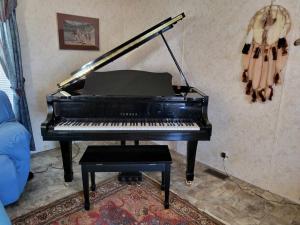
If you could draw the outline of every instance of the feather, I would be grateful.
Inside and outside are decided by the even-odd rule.
[[[249,82],[251,80],[252,82],[254,67],[255,62],[254,58],[255,50],[257,48],[255,44],[252,48],[250,57],[249,61],[248,70],[248,78]]]
[[[252,86],[254,90],[257,90],[259,86],[260,78],[261,78],[262,70],[263,61],[264,59],[263,54],[261,54],[262,50],[260,48],[256,48],[254,56],[255,60],[254,70],[253,73]]]
[[[285,49],[281,48],[279,49],[278,50],[278,55],[276,63],[275,70],[274,83],[277,84],[281,82],[282,80],[282,78],[283,70],[286,64],[288,55],[286,54],[284,54],[284,50]]]
[[[247,70],[248,72],[247,68],[246,71],[245,69],[242,75],[242,82],[247,83],[248,81],[248,77]]]
[[[281,37],[283,38],[279,38],[277,47],[278,49],[282,48],[286,48],[287,46],[287,41],[285,37]]]
[[[274,77],[274,81],[275,85],[277,85],[279,81],[280,77],[278,73],[276,73]]]
[[[258,93],[263,102],[264,100],[265,102],[265,97],[266,93],[265,90],[267,86],[268,71],[269,63],[269,59],[268,55],[269,53],[269,49],[265,49],[264,54],[264,60],[262,65],[262,69],[260,81],[258,90],[260,91]]]
[[[273,87],[271,86],[269,86],[270,90],[269,100],[271,101],[273,96]]]
[[[272,58],[274,61],[277,60],[277,51],[276,47],[272,47]]]
[[[248,75],[249,75],[248,71],[249,67],[250,59],[253,49],[251,46],[250,50],[251,51],[247,53],[249,54],[243,54],[242,57],[242,63],[244,71],[243,70],[242,79],[243,82],[247,82],[248,80]]]
[[[262,102],[265,102],[266,100],[265,95],[265,91],[264,90],[260,90],[258,93],[259,97],[261,98]]]
[[[277,55],[277,59],[275,67],[276,73],[280,73],[280,70],[281,72],[283,66],[282,59],[283,59],[282,56],[283,49],[281,48],[279,48],[277,52],[278,53]]]
[[[250,94],[252,87],[252,82],[253,81],[249,80],[246,86],[246,95],[250,95]]]
[[[242,48],[242,53],[247,55],[249,52],[253,38],[253,30],[251,29],[248,33],[246,37],[245,43],[243,49]]]
[[[251,46],[251,44],[249,44],[245,43],[243,48],[242,51],[243,54],[248,54]]]
[[[285,38],[287,33],[290,26],[290,24],[286,23],[288,24],[285,24],[281,31],[281,32],[279,36],[278,44],[277,45],[278,49],[282,49],[283,55],[287,54],[288,52],[287,47],[288,49],[288,46],[286,38]]]
[[[273,84],[273,78],[275,73],[275,69],[276,61],[273,60],[273,50],[272,50],[270,51],[269,52],[268,71],[267,84],[268,86],[272,86]]]
[[[256,59],[258,59],[260,55],[261,49],[258,47],[255,48],[255,49],[253,58]]]
[[[252,94],[252,102],[256,102],[257,97],[255,89]]]
[[[268,86],[265,90],[265,95],[268,100],[272,100],[273,94],[273,87],[272,86]]]

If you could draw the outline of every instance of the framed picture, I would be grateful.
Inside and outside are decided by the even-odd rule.
[[[62,49],[89,50],[99,50],[99,19],[72,15],[57,13],[58,30],[59,38],[59,48]]]

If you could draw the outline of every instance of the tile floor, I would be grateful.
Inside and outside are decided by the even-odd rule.
[[[172,152],[173,162],[172,166],[171,183],[171,190],[189,201],[194,205],[226,224],[235,225],[275,225],[279,224],[286,225],[300,225],[300,206],[287,201],[281,197],[270,193],[240,180],[233,178],[222,179],[207,172],[207,167],[199,163],[195,164],[195,178],[193,183],[190,187],[185,184],[185,157],[173,151]],[[80,167],[78,162],[88,142],[81,142],[74,145],[73,150],[74,157],[73,159],[74,179],[72,183],[65,184],[63,178],[63,174],[60,151],[59,149],[44,152],[33,155],[31,168],[35,175],[34,179],[29,182],[20,200],[14,204],[6,207],[8,213],[11,218],[17,217],[70,194],[82,190]],[[113,173],[97,173],[96,180],[99,182],[113,175]],[[149,173],[150,176],[156,179],[160,179],[160,174],[156,173]],[[268,201],[262,198],[263,197],[273,201]]]

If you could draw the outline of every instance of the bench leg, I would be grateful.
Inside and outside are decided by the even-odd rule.
[[[84,200],[84,207],[87,211],[88,210],[90,209],[89,194],[89,179],[88,172],[84,167],[83,165],[82,168],[82,180],[83,184]]]
[[[167,165],[166,164],[164,173],[165,177],[164,175],[165,181],[164,179],[165,188],[164,186],[165,190],[165,198],[164,205],[165,209],[168,209],[169,207],[169,195],[170,179],[170,165]]]
[[[91,180],[91,190],[94,191],[95,191],[96,187],[95,182],[95,172],[90,172]]]

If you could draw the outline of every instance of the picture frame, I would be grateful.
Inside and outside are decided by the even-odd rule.
[[[59,48],[62,49],[85,50],[99,50],[99,18],[93,18],[73,15],[58,13],[57,14],[58,31],[59,39]]]

